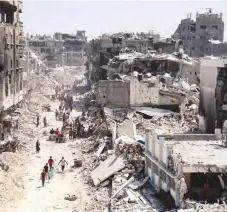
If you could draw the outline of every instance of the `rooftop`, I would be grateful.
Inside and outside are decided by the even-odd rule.
[[[220,140],[195,140],[193,141],[166,141],[166,143],[165,144],[171,148],[173,152],[173,157],[175,156],[181,160],[186,166],[202,166],[200,167],[207,166],[211,167],[213,166],[221,168],[226,168],[227,166],[226,156],[227,154],[227,148],[223,147],[222,146],[222,141]]]

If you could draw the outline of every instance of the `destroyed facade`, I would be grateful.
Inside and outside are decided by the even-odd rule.
[[[1,41],[1,59],[0,63],[1,79],[0,85],[1,87],[0,92],[1,90],[0,96],[1,100],[0,103],[1,111],[4,111],[15,105],[20,102],[23,98],[23,70],[24,59],[23,56],[24,52],[24,48],[25,42],[24,44],[23,29],[23,24],[20,20],[20,15],[22,12],[22,0],[16,1],[6,1],[2,0],[4,1],[0,1],[1,20],[0,27],[1,33],[0,31]]]
[[[45,64],[47,67],[54,68],[62,66],[71,66],[82,65],[83,63],[84,54],[83,49],[86,44],[86,42],[85,31],[77,31],[77,35],[72,35],[64,33],[56,33],[52,36],[48,35],[38,35],[34,36],[32,35],[28,37],[29,48],[36,53],[39,57]]]
[[[199,109],[200,121],[200,128],[203,132],[210,133],[214,133],[215,127],[222,128],[224,122],[227,118],[227,89],[226,87],[227,83],[226,79],[227,79],[227,58],[213,58],[205,57],[200,59],[199,63],[200,75],[200,105]]]
[[[222,14],[216,14],[212,12],[212,9],[207,9],[207,12],[200,14],[196,12],[196,18],[194,21],[190,13],[187,18],[182,20],[173,35],[173,39],[182,39],[185,53],[193,57],[202,57],[205,55],[210,55],[219,56],[227,54],[227,49],[226,47],[227,43],[223,41],[224,37],[224,23]]]
[[[53,35],[54,40],[56,40],[62,42],[63,42],[62,61],[63,66],[79,66],[83,65],[84,56],[85,56],[84,48],[87,42],[86,32],[82,30],[78,30],[76,34],[60,33],[58,32]]]
[[[160,192],[162,190],[170,195],[173,199],[176,206],[183,208],[188,207],[188,204],[193,201],[207,201],[210,203],[215,203],[221,198],[223,194],[221,189],[225,189],[225,182],[226,180],[225,171],[227,164],[224,159],[224,156],[227,152],[225,148],[223,148],[221,138],[221,130],[217,129],[215,134],[188,134],[158,135],[153,131],[147,130],[146,155],[146,171],[151,180],[151,184]]]
[[[28,40],[29,48],[33,51],[39,56],[40,60],[44,61],[44,62],[47,67],[51,67],[53,68],[57,66],[62,66],[63,64],[62,57],[63,45],[63,41],[59,41],[54,39],[53,40],[51,36],[43,35],[37,35],[35,36],[31,35],[27,38]]]

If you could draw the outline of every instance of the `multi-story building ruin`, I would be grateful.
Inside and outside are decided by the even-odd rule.
[[[0,70],[1,74],[0,81],[0,105],[1,111],[4,111],[20,102],[23,98],[23,69],[22,65],[24,45],[23,32],[23,24],[20,20],[20,15],[22,12],[22,0],[12,1],[2,0],[0,3],[0,37],[1,41],[0,50]]]
[[[219,56],[227,53],[227,43],[223,42],[224,36],[224,24],[223,17],[222,13],[218,14],[213,14],[212,9],[208,9],[208,11],[202,14],[196,13],[196,18],[197,19],[193,20],[191,14],[185,19],[181,21],[173,35],[173,38],[177,39],[181,39],[183,42],[184,49],[187,54],[194,57],[202,57],[205,55],[210,55]]]
[[[63,48],[63,41],[54,39],[50,36],[44,35],[39,35],[33,36],[31,35],[28,39],[29,44],[29,48],[37,54],[40,58],[40,59],[44,61],[46,66],[55,68],[57,66],[62,66],[63,64],[62,54]]]
[[[96,39],[91,40],[88,44],[86,49],[87,53],[87,59],[88,78],[90,82],[105,78],[105,70],[103,70],[102,66],[107,64],[112,58],[120,53],[122,49],[129,49],[138,52],[142,53],[146,53],[150,50],[154,50],[154,43],[158,42],[161,36],[157,32],[153,31],[149,31],[148,33],[126,33],[128,32],[116,33],[111,35],[107,34],[103,34],[103,35]],[[160,50],[160,45],[156,47]]]
[[[53,39],[63,43],[62,62],[64,66],[75,66],[82,65],[83,63],[84,52],[84,48],[87,42],[87,37],[86,39],[85,31],[77,31],[77,33],[76,34],[60,33],[58,32],[54,34]]]
[[[65,33],[56,33],[52,36],[48,35],[43,35],[29,36],[28,40],[29,44],[29,48],[36,53],[39,57],[44,62],[47,67],[51,67],[54,68],[57,66],[75,66],[82,65],[84,53],[83,50],[86,43],[85,31],[77,31],[77,35],[72,35]]]

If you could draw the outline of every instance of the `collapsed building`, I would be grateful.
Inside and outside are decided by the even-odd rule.
[[[171,105],[179,106],[183,103],[186,96],[191,96],[187,98],[194,98],[192,94],[196,89],[196,86],[198,82],[197,63],[198,62],[186,56],[184,58],[180,58],[176,55],[148,53],[149,54],[145,54],[134,52],[128,52],[126,53],[121,53],[110,60],[108,64],[101,67],[105,72],[105,80],[99,80],[97,87],[98,99],[99,103],[105,105],[114,106],[162,106],[167,107]]]
[[[127,46],[127,39],[118,35],[104,36],[89,43],[88,48],[87,75],[88,81],[95,87],[97,103],[105,113],[105,120],[97,127],[97,131],[108,123],[114,123],[112,129],[112,140],[114,148],[107,151],[107,155],[102,153],[107,146],[107,142],[103,142],[98,146],[97,153],[100,159],[104,160],[91,171],[91,177],[95,186],[104,184],[112,180],[112,187],[115,192],[112,198],[121,199],[113,201],[114,207],[120,210],[123,203],[127,209],[128,197],[131,203],[132,195],[139,197],[131,188],[141,189],[140,194],[146,199],[142,203],[154,206],[155,195],[147,196],[145,190],[150,186],[143,186],[149,182],[156,191],[158,199],[160,199],[167,209],[184,208],[195,210],[198,202],[219,203],[224,203],[226,197],[225,193],[226,181],[225,171],[226,163],[220,157],[225,154],[225,137],[221,131],[225,117],[225,86],[224,86],[226,63],[225,58],[214,58],[206,57],[198,59],[191,58],[180,50],[183,46],[180,42],[178,51],[174,52],[176,45],[169,40],[158,39],[155,43],[153,38],[146,40],[147,44],[144,48]],[[138,149],[138,144],[145,146],[144,156]],[[145,166],[145,176],[141,175],[143,168]],[[210,134],[201,134],[201,131],[205,132]],[[125,173],[129,174],[125,179]],[[119,188],[119,182],[123,182]],[[135,176],[137,180],[130,177]]]
[[[137,33],[125,32],[110,34],[104,34],[97,39],[93,39],[88,43],[86,47],[86,51],[88,59],[87,62],[88,78],[90,83],[97,81],[103,78],[104,73],[101,67],[109,62],[109,60],[120,53],[122,49],[126,48],[136,51],[134,52],[146,53],[152,50],[156,50],[160,52],[165,52],[168,48],[168,52],[172,53],[171,47],[174,50],[175,43],[167,40],[160,40],[160,36],[157,32],[153,31],[149,31],[148,33]]]

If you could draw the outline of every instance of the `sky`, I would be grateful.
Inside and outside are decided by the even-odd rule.
[[[24,29],[26,33],[33,34],[52,34],[56,32],[74,33],[78,30],[86,30],[86,34],[89,39],[96,37],[106,32],[127,31],[134,31],[147,32],[150,30],[154,30],[160,33],[161,37],[170,37],[174,32],[182,19],[186,18],[190,12],[194,18],[197,12],[203,13],[206,8],[213,8],[213,13],[223,13],[224,22],[227,24],[227,1],[111,1],[107,0],[103,1],[63,1],[55,0],[47,1],[41,0],[37,1],[33,0],[24,0],[23,7],[23,12],[21,19],[24,23]],[[227,40],[227,30],[225,30],[225,40]]]

